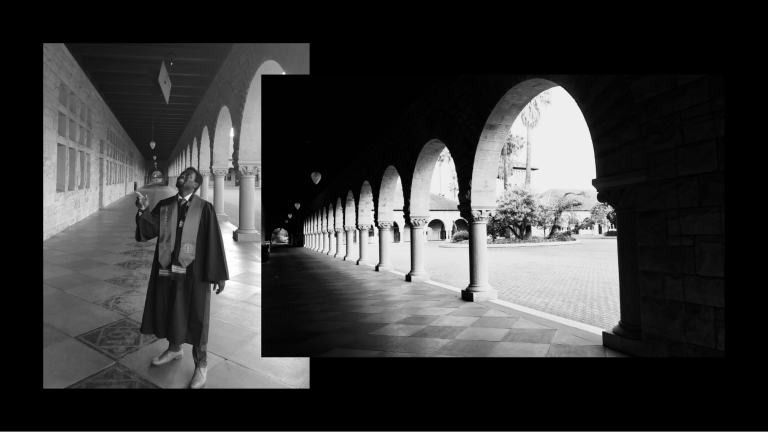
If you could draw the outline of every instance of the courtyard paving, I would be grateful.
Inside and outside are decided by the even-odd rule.
[[[134,238],[135,197],[121,199],[43,242],[44,305],[43,388],[183,388],[188,385],[194,370],[191,346],[185,343],[183,360],[159,367],[150,366],[150,360],[167,348],[167,340],[139,334],[148,282],[156,241],[136,242]],[[211,296],[208,354],[209,358],[206,388],[309,388],[309,358],[261,358],[261,252],[257,243],[235,243],[232,238],[233,225],[220,221],[230,278],[221,294]],[[167,186],[153,185],[140,188],[141,192],[149,197],[151,207],[161,199],[174,194]]]
[[[602,336],[491,302],[474,303],[462,301],[456,291],[425,282],[406,282],[401,275],[390,272],[375,272],[371,267],[358,265],[299,247],[274,246],[263,271],[262,351],[264,356],[339,357],[355,356],[368,357],[410,356],[423,357],[516,357],[520,356],[547,357],[616,357],[624,355],[602,346]]]
[[[603,329],[612,329],[620,320],[619,298],[618,259],[616,239],[595,235],[576,236],[581,243],[572,245],[508,248],[491,248],[487,250],[489,265],[489,283],[499,291],[498,299]],[[431,280],[462,289],[469,285],[469,248],[439,248],[443,242],[430,241],[425,244],[425,269],[430,275]],[[404,274],[410,272],[410,242],[390,243],[391,255],[394,269]],[[379,261],[378,244],[368,244],[369,260],[375,265]],[[353,256],[356,261],[359,256],[359,247],[354,243]]]

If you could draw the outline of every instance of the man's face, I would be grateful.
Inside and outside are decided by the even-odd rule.
[[[177,182],[177,188],[181,189],[187,186],[194,189],[195,177],[195,173],[191,171],[186,171],[179,175]]]

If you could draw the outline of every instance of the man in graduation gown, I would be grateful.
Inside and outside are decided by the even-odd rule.
[[[145,196],[138,197],[136,203],[139,211],[136,217],[136,241],[146,241],[158,236],[140,330],[142,334],[153,334],[160,338],[168,338],[169,348],[151,361],[153,365],[160,366],[182,357],[183,353],[181,345],[185,343],[192,345],[195,369],[189,388],[200,388],[204,386],[207,372],[207,342],[209,323],[211,286],[219,294],[224,288],[228,273],[221,232],[213,205],[194,194],[203,181],[202,175],[194,168],[190,166],[177,179],[178,194],[160,201],[150,212]]]

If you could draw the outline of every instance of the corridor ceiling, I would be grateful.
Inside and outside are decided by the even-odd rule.
[[[232,48],[231,43],[197,44],[157,43],[64,43],[143,156],[150,161],[155,154],[158,161],[167,160],[196,109]],[[158,81],[161,64],[165,60],[172,86],[167,105]],[[149,144],[153,137],[156,144],[153,152]],[[172,67],[168,59],[169,54],[173,60]]]
[[[429,88],[443,79],[438,76],[424,76],[320,75],[316,74],[304,79],[276,81],[275,85],[264,86],[263,94],[262,145],[264,184],[262,192],[264,222],[270,227],[283,225],[288,213],[306,215],[312,201],[335,179],[369,147],[377,141],[419,98]],[[313,171],[321,172],[322,179],[316,186],[310,178]],[[302,203],[299,212],[294,207],[295,201]]]

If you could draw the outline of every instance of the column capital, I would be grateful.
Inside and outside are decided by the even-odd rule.
[[[228,173],[228,169],[224,168],[214,168],[212,171],[212,173],[216,176],[223,176],[227,174]]]
[[[373,225],[367,224],[358,224],[358,229],[361,231],[368,231],[371,227]]]
[[[340,232],[345,231],[341,228],[335,228],[334,231],[335,229],[335,233],[342,233]]]
[[[353,226],[345,226],[344,229],[346,232],[350,232],[355,230],[357,228]]]
[[[635,206],[636,188],[632,186],[622,188],[618,188],[604,191],[597,193],[597,200],[602,203],[607,203],[617,211],[634,210]]]
[[[207,170],[207,169],[205,170],[199,170],[200,174],[205,177],[211,176],[209,175],[211,174],[210,170]]]
[[[408,217],[407,222],[413,227],[417,227],[415,228],[426,226],[427,222],[429,218],[428,216],[416,216],[412,215]]]
[[[259,170],[259,166],[255,164],[246,164],[248,165],[239,164],[238,166],[238,170],[241,177],[246,176],[256,176],[257,171]]]
[[[460,213],[461,217],[471,223],[487,223],[488,219],[495,213],[495,209],[489,208],[483,208],[473,209],[469,206],[459,206]]]
[[[383,229],[389,229],[393,226],[393,222],[391,221],[380,221],[378,224],[378,228]]]

